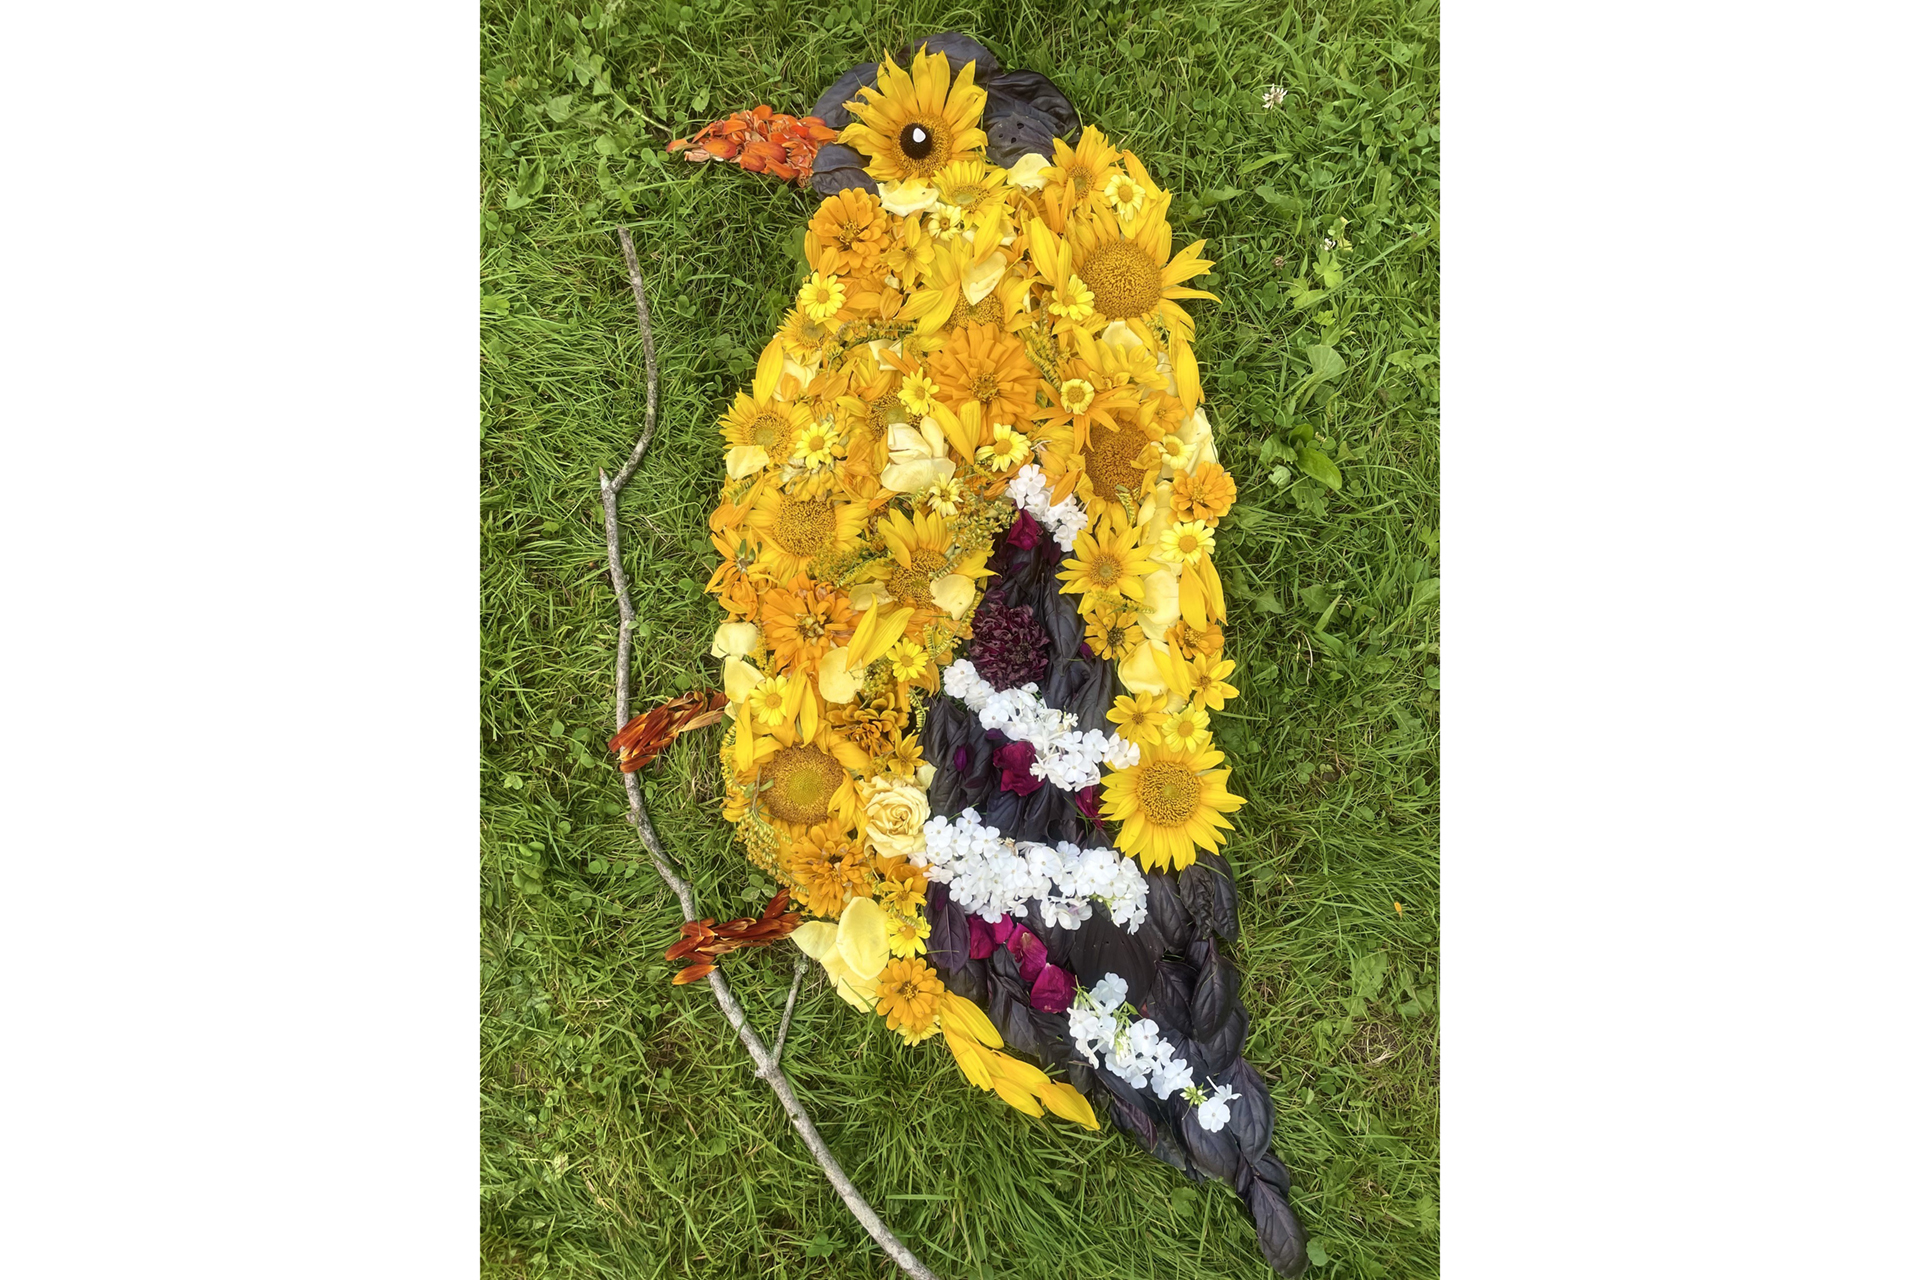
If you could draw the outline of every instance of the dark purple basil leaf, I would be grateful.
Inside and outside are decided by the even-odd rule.
[[[982,120],[989,121],[1014,108],[1015,104],[1044,121],[1052,135],[1071,144],[1076,141],[1080,128],[1080,121],[1076,110],[1063,91],[1041,72],[1027,70],[1004,71],[988,85],[988,97]]]
[[[1189,1036],[1192,1031],[1192,1014],[1191,1005],[1196,974],[1184,961],[1163,959],[1156,965],[1156,976],[1144,1003],[1138,1005],[1144,1015],[1153,1018],[1165,1032]]]
[[[1248,1017],[1245,1008],[1236,1000],[1229,1009],[1226,1016],[1211,1036],[1204,1037],[1196,1036],[1193,1041],[1195,1055],[1189,1059],[1197,1079],[1204,1073],[1219,1078],[1244,1054]]]
[[[1078,1092],[1090,1099],[1096,1096],[1097,1079],[1093,1067],[1078,1058],[1077,1053],[1068,1061],[1066,1068],[1068,1080]]]
[[[922,46],[931,54],[946,54],[953,77],[957,79],[964,66],[970,62],[975,64],[974,82],[978,83],[1001,72],[1001,64],[995,55],[983,44],[974,38],[955,31],[949,31],[933,36],[916,39],[896,54],[895,60],[903,68],[910,67],[914,55]]]
[[[1283,1277],[1297,1277],[1305,1271],[1308,1260],[1304,1235],[1284,1196],[1257,1177],[1244,1198],[1253,1219],[1261,1251],[1272,1268]]]
[[[930,897],[927,904],[930,933],[927,943],[927,959],[942,975],[957,969],[971,959],[968,915],[958,904],[943,898],[938,904]]]
[[[877,183],[866,170],[864,157],[851,148],[836,143],[823,145],[816,154],[813,171],[808,185],[815,194],[824,198],[848,189],[861,189],[878,194]]]
[[[1197,933],[1210,934],[1214,929],[1213,911],[1214,899],[1211,881],[1214,873],[1197,861],[1178,873],[1177,884],[1181,900],[1192,919]]]
[[[1193,1034],[1197,1039],[1206,1039],[1215,1035],[1227,1018],[1234,1003],[1235,990],[1232,985],[1231,971],[1219,955],[1211,939],[1207,938],[1204,942],[1189,950],[1189,959],[1195,966],[1196,978],[1191,1007]]]
[[[1279,1158],[1269,1152],[1261,1156],[1254,1168],[1255,1174],[1285,1195],[1290,1189],[1290,1172]]]
[[[978,916],[968,915],[967,920],[969,932],[969,959],[983,960],[990,956],[998,944],[994,938],[992,928]]]
[[[1179,1114],[1179,1131],[1193,1166],[1205,1175],[1231,1183],[1240,1162],[1238,1142],[1226,1128],[1216,1132],[1209,1132],[1199,1123],[1197,1107],[1192,1106],[1176,1095],[1172,1100]]]
[[[1108,1096],[1110,1104],[1110,1117],[1116,1126],[1132,1134],[1145,1151],[1154,1152],[1156,1144],[1156,1129],[1149,1097],[1102,1067],[1094,1072],[1100,1087]],[[1183,1159],[1179,1167],[1186,1166]]]
[[[1056,128],[1050,119],[1029,105],[1013,99],[991,117],[983,115],[981,124],[987,135],[986,156],[991,162],[1004,168],[1012,168],[1025,154],[1038,153],[1051,158]]]
[[[1035,933],[1023,923],[1017,925],[1006,944],[1009,952],[1017,962],[1021,980],[1030,985],[1036,980],[1048,962],[1047,949]]]
[[[1032,986],[1029,999],[1032,1008],[1039,1012],[1063,1014],[1072,1004],[1075,992],[1073,982],[1065,970],[1056,965],[1048,964],[1042,970]]]
[[[1221,854],[1199,849],[1195,861],[1182,874],[1183,883],[1189,876],[1207,889],[1210,908],[1210,925],[1214,932],[1227,941],[1235,941],[1239,935],[1237,888],[1230,865]]]
[[[1176,880],[1165,872],[1155,871],[1146,874],[1148,915],[1154,920],[1170,951],[1184,952],[1192,934],[1192,919],[1179,894]]]
[[[845,73],[830,86],[815,103],[809,114],[818,118],[826,125],[836,130],[844,129],[854,121],[846,105],[863,86],[872,87],[877,83],[878,63],[868,62],[858,65]],[[816,158],[816,171],[820,168]]]
[[[1230,1122],[1226,1130],[1234,1134],[1244,1160],[1257,1162],[1267,1151],[1273,1135],[1273,1105],[1266,1083],[1245,1059],[1237,1060],[1218,1081],[1229,1085],[1242,1096],[1229,1103]]]
[[[984,1005],[987,999],[986,966],[982,960],[970,960],[951,975],[943,978],[947,988],[978,1005]]]

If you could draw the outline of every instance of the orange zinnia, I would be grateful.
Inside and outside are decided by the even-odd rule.
[[[968,325],[953,335],[942,349],[928,357],[929,370],[939,387],[938,398],[957,413],[966,402],[978,403],[983,424],[1020,424],[1032,420],[1042,379],[1027,356],[1020,338],[983,325]]]

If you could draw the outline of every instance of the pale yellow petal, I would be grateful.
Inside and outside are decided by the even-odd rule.
[[[844,704],[856,697],[864,681],[865,667],[853,667],[848,660],[848,650],[842,646],[834,646],[820,661],[818,671],[819,686],[822,695],[829,703]]]
[[[755,648],[759,638],[759,629],[755,624],[746,622],[727,622],[717,628],[710,653],[714,657],[724,658],[729,657],[743,658]]]
[[[931,599],[955,619],[962,617],[974,599],[976,589],[973,579],[964,574],[952,573],[934,580],[928,588]]]
[[[769,456],[765,448],[759,445],[733,445],[725,453],[725,466],[727,477],[736,480],[763,470],[769,464]]]
[[[871,898],[855,898],[848,902],[841,915],[838,942],[839,952],[845,959],[852,975],[860,979],[870,980],[877,977],[889,959],[889,950],[886,939],[886,917],[884,911]]]

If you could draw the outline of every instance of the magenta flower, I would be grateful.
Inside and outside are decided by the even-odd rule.
[[[1022,981],[1031,984],[1039,977],[1048,963],[1048,954],[1045,945],[1032,930],[1023,924],[1015,928],[1007,943],[1008,949],[1018,964]]]
[[[1018,796],[1027,796],[1038,790],[1042,784],[1042,779],[1034,775],[1031,768],[1036,758],[1036,750],[1030,742],[1010,742],[995,751],[992,760],[993,765],[1001,769],[1001,791],[1011,790]]]
[[[987,959],[998,945],[992,930],[979,916],[968,914],[967,919],[969,935],[969,959]]]
[[[1017,922],[1012,916],[1003,916],[1001,920],[989,926],[991,935],[996,946],[1006,942],[1011,938],[1017,926]]]
[[[1006,533],[1005,541],[1009,544],[1024,550],[1033,548],[1039,542],[1042,531],[1039,525],[1029,512],[1021,510]]]
[[[1071,1005],[1074,997],[1074,982],[1064,969],[1048,962],[1033,983],[1030,994],[1030,1007],[1037,1012],[1060,1013],[1067,1011]]]

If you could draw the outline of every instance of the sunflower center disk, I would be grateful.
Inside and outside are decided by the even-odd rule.
[[[915,160],[924,160],[932,151],[936,141],[929,130],[919,123],[911,123],[902,129],[900,136],[900,145],[904,153]]]
[[[1147,251],[1133,241],[1122,239],[1102,244],[1092,252],[1077,273],[1094,294],[1095,309],[1110,320],[1142,317],[1158,305],[1161,297],[1160,272]]]
[[[1198,807],[1201,789],[1198,779],[1187,765],[1173,760],[1160,760],[1145,765],[1138,785],[1139,804],[1149,819],[1160,826],[1180,826],[1191,818]]]
[[[917,609],[930,609],[934,607],[930,592],[930,583],[933,577],[944,574],[948,563],[944,554],[923,548],[913,552],[911,568],[896,567],[888,579],[888,591],[897,600],[911,605]]]
[[[1133,462],[1150,441],[1144,432],[1129,423],[1117,431],[1096,424],[1089,437],[1086,461],[1086,472],[1098,496],[1109,501],[1117,501],[1117,488],[1124,487],[1137,498],[1142,488],[1142,470]]]
[[[766,795],[767,808],[781,821],[799,825],[814,825],[825,821],[829,816],[831,799],[844,777],[844,767],[830,755],[812,747],[794,746],[777,751],[764,766],[763,775],[769,783]]]
[[[830,502],[823,500],[797,501],[789,499],[782,504],[774,535],[783,548],[797,556],[810,556],[825,548],[831,540],[834,527],[834,516]]]
[[[777,452],[777,447],[784,444],[788,438],[789,422],[784,416],[772,413],[762,413],[753,420],[750,429],[752,442],[768,451],[770,458]]]

